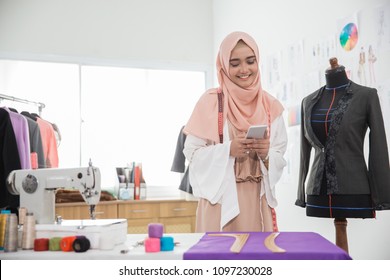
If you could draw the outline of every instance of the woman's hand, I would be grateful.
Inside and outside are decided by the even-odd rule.
[[[251,151],[255,151],[259,157],[263,160],[265,160],[268,154],[270,145],[269,137],[267,135],[267,138],[261,139],[247,139],[243,137],[238,137],[232,140],[230,148],[230,155],[234,157],[243,157],[248,155]]]

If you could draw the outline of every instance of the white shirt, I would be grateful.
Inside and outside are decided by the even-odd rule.
[[[209,141],[191,135],[187,135],[183,152],[189,163],[189,178],[193,191],[194,196],[208,200],[212,204],[218,203],[221,204],[221,229],[232,219],[239,214],[239,209],[234,168],[235,157],[230,157],[230,148],[231,140],[229,139],[228,126],[225,122],[224,129],[224,141],[220,144],[215,144]],[[260,159],[260,164],[263,177],[261,184],[261,195],[265,194],[269,206],[273,208],[277,207],[277,202],[275,194],[275,188],[276,184],[281,178],[283,170],[286,165],[286,161],[283,157],[287,147],[287,134],[283,118],[283,116],[279,116],[271,124],[270,147],[268,156],[269,162],[268,170]]]

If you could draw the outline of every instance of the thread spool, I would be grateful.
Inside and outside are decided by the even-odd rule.
[[[84,236],[77,236],[75,240],[74,241],[72,246],[74,251],[78,253],[83,252],[85,252],[90,249],[90,243],[89,239]]]
[[[161,251],[173,251],[175,245],[173,237],[169,236],[164,236],[160,238],[161,247]]]
[[[35,230],[35,218],[33,213],[26,213],[26,215],[23,227],[22,244],[22,249],[25,250],[29,250],[34,248]]]
[[[23,226],[19,225],[18,228],[18,248],[22,248],[22,244],[23,232]]]
[[[0,250],[3,250],[4,248],[5,234],[6,230],[6,226],[7,216],[11,213],[10,210],[1,210],[0,215]]]
[[[38,238],[34,240],[34,251],[48,251],[49,247],[49,239],[47,238]]]
[[[27,208],[23,207],[19,207],[18,212],[18,225],[19,223],[18,230],[18,248],[22,248],[22,242],[23,230],[23,226],[27,212]]]
[[[19,225],[23,225],[24,223],[27,212],[27,208],[23,207],[19,207],[18,212],[19,220],[18,224],[19,222]]]
[[[60,237],[54,237],[49,239],[49,251],[61,251],[60,243],[62,238]]]
[[[151,223],[149,224],[148,225],[148,233],[149,237],[154,238],[161,238],[163,235],[163,224],[159,223]]]
[[[10,213],[12,214],[7,215],[6,222],[6,227],[4,245],[4,252],[15,252],[17,251],[18,243],[18,219],[16,214],[14,213]]]
[[[66,236],[68,237],[63,237],[60,242],[60,246],[62,251],[67,252],[73,251],[73,242],[75,241],[76,237],[77,236]]]
[[[159,252],[161,249],[160,238],[154,238],[148,237],[150,238],[146,238],[144,242],[145,250],[145,252]]]

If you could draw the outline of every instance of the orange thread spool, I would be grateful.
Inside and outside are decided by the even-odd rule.
[[[76,236],[69,236],[67,237],[63,237],[60,242],[60,246],[62,251],[66,252],[73,251],[73,243],[76,238]]]

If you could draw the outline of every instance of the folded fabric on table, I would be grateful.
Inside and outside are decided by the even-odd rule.
[[[352,259],[346,252],[317,233],[309,232],[280,232],[275,239],[271,242],[285,252],[273,252],[270,248],[266,246],[266,238],[275,233],[267,232],[238,232],[234,233],[220,232],[208,232],[193,246],[183,254],[183,259],[188,260],[350,260]],[[240,253],[232,252],[231,248],[236,239],[231,234],[243,234],[248,233],[249,237],[241,249]],[[226,234],[226,236],[221,236],[221,234]],[[219,234],[214,237],[213,234]]]

